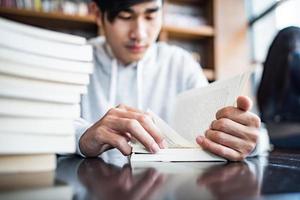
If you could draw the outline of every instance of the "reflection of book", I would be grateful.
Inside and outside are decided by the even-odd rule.
[[[56,158],[55,154],[38,154],[36,155],[9,155],[11,156],[5,155],[1,155],[0,158],[0,173],[9,173],[28,172],[35,172],[50,171],[55,169],[56,167]]]
[[[68,185],[64,183],[55,183],[55,184],[48,187],[43,187],[27,189],[23,189],[8,191],[0,191],[0,199],[7,200],[38,200],[42,199],[46,200],[55,199],[67,200],[71,200],[73,196],[73,192],[71,186]]]
[[[162,149],[156,154],[151,154],[138,144],[133,144],[133,154],[130,159],[133,161],[222,161],[224,159],[209,153],[205,151],[196,143],[195,138],[199,135],[204,135],[205,131],[209,128],[210,123],[215,119],[215,115],[218,110],[226,106],[234,106],[237,96],[240,95],[241,91],[250,73],[246,73],[230,79],[221,81],[214,82],[206,87],[190,90],[181,94],[177,97],[173,115],[173,119],[171,124],[172,128],[165,122],[153,113],[150,112],[153,118],[154,122],[159,128],[167,141],[168,145],[168,149]]]
[[[9,191],[22,189],[39,188],[44,187],[48,187],[53,185],[55,180],[55,171],[49,171],[45,172],[38,172],[30,173],[32,172],[24,173],[0,173],[0,192],[3,191]]]

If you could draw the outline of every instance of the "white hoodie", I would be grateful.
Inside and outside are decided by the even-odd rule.
[[[82,97],[81,107],[82,111],[82,119],[75,121],[77,145],[77,153],[81,154],[79,147],[79,140],[82,134],[94,123],[103,117],[110,107],[114,107],[122,103],[145,111],[149,108],[160,116],[164,121],[170,122],[171,105],[179,93],[192,88],[204,86],[208,84],[206,79],[199,64],[193,59],[189,53],[180,48],[162,43],[155,43],[148,49],[143,59],[137,63],[133,63],[127,66],[119,64],[102,36],[90,41],[94,48],[94,61],[95,65],[94,72],[91,76],[87,94]],[[105,152],[100,156],[107,161],[117,158],[115,156],[126,159],[117,149]]]

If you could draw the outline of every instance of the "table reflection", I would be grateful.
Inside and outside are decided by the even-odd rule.
[[[136,177],[132,175],[132,169],[128,164],[120,168],[111,164],[107,164],[103,161],[99,159],[85,159],[80,165],[78,169],[78,175],[79,179],[83,185],[87,188],[90,198],[95,199],[99,198],[104,199],[108,199],[112,200],[117,199],[151,199],[152,195],[161,185],[164,181],[164,175],[159,173],[154,169],[148,169],[143,173]]]
[[[249,166],[245,163],[230,163],[224,166],[216,166],[209,169],[206,172],[199,176],[197,183],[198,183],[199,187],[205,187],[213,194],[216,199],[240,199],[244,197],[250,198],[254,198],[259,196],[260,192],[260,185],[259,180],[257,176],[254,172],[250,170]]]
[[[158,162],[154,163],[145,162],[145,163],[140,162],[131,164],[127,164],[121,167],[106,163],[100,159],[83,159],[80,164],[77,171],[77,175],[80,182],[85,188],[86,192],[85,199],[131,199],[135,200],[144,199],[240,199],[244,197],[250,198],[259,196],[260,192],[260,179],[257,175],[256,170],[250,169],[249,164],[240,162],[238,163],[205,163],[201,162],[179,163],[162,163]]]

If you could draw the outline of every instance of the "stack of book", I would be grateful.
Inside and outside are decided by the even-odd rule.
[[[89,82],[89,75],[93,69],[93,58],[92,47],[86,44],[86,39],[76,36],[50,31],[18,23],[0,18],[0,127],[0,172],[37,171],[54,170],[56,165],[55,153],[73,153],[75,150],[75,140],[73,124],[73,120],[80,117],[80,94],[87,92],[87,85]]]

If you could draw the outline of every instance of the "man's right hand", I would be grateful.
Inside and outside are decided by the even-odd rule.
[[[132,149],[128,142],[133,139],[138,141],[146,147],[146,149],[153,153],[158,152],[160,148],[166,148],[166,143],[162,135],[159,130],[155,125],[151,117],[146,113],[130,107],[124,105],[120,105],[115,108],[110,109],[103,118],[102,118],[92,126],[84,133],[80,139],[79,143],[80,149],[83,154],[88,157],[95,157],[108,150],[114,148],[116,148],[121,151],[123,155],[130,155]]]

